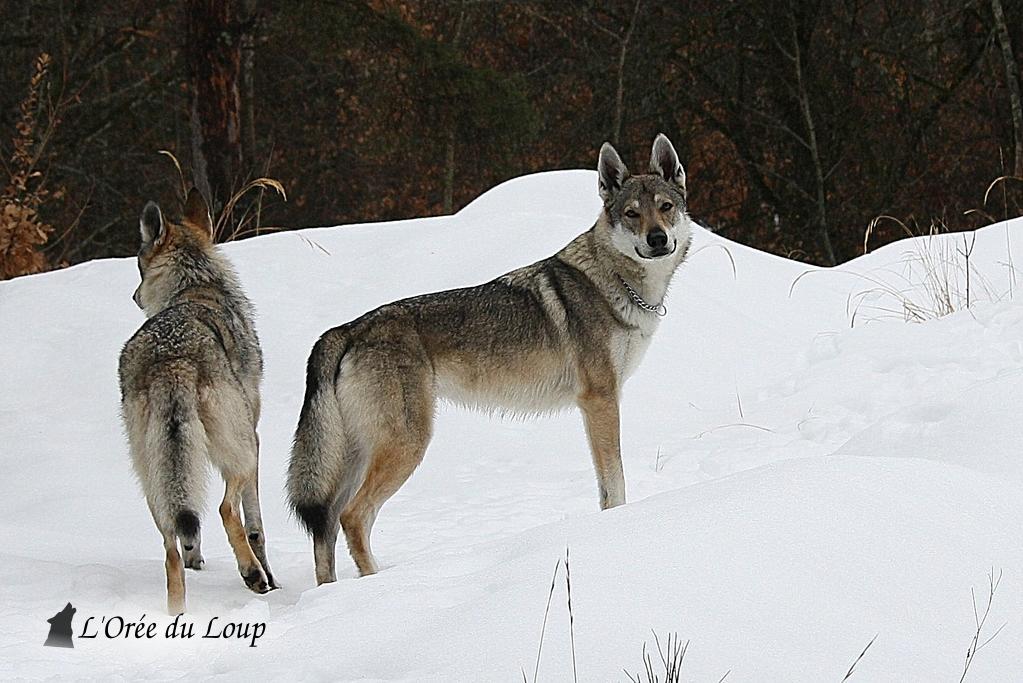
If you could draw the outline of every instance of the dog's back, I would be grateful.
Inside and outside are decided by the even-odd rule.
[[[169,307],[146,322],[124,347],[120,362],[122,402],[134,466],[144,490],[164,518],[174,521],[176,532],[184,539],[194,537],[198,528],[209,458],[206,446],[209,430],[229,428],[225,423],[238,420],[247,425],[255,425],[256,414],[234,369],[227,349],[233,340],[229,326],[223,324],[227,311],[219,311],[205,304],[181,303]]]

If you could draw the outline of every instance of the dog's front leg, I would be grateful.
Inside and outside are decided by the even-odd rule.
[[[582,412],[593,458],[599,489],[601,510],[624,504],[626,500],[624,475],[621,461],[619,411],[617,392],[609,391],[588,391],[579,396],[578,404]]]

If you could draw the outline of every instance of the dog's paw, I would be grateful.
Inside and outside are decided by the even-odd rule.
[[[195,570],[202,570],[205,565],[204,559],[201,555],[197,554],[193,556],[186,556],[184,559],[184,567]]]
[[[258,566],[241,575],[247,587],[255,593],[262,594],[269,592],[271,589],[271,585],[262,569]]]

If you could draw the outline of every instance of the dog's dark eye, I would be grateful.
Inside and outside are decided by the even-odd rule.
[[[639,214],[635,211],[631,209],[625,211],[625,216],[631,218],[638,218]]]
[[[664,202],[661,206],[660,208],[662,212],[665,212],[669,211],[673,208],[673,204],[669,202]]]

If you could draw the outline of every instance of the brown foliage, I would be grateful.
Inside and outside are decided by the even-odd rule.
[[[50,264],[42,250],[53,230],[52,226],[43,221],[38,213],[47,198],[60,199],[60,193],[50,193],[45,187],[43,174],[36,168],[40,155],[56,123],[56,119],[50,118],[50,130],[41,132],[37,114],[42,90],[51,64],[51,57],[45,51],[36,59],[28,93],[20,105],[20,118],[17,122],[8,180],[0,197],[0,279],[8,279],[16,276],[40,272],[47,269]]]

